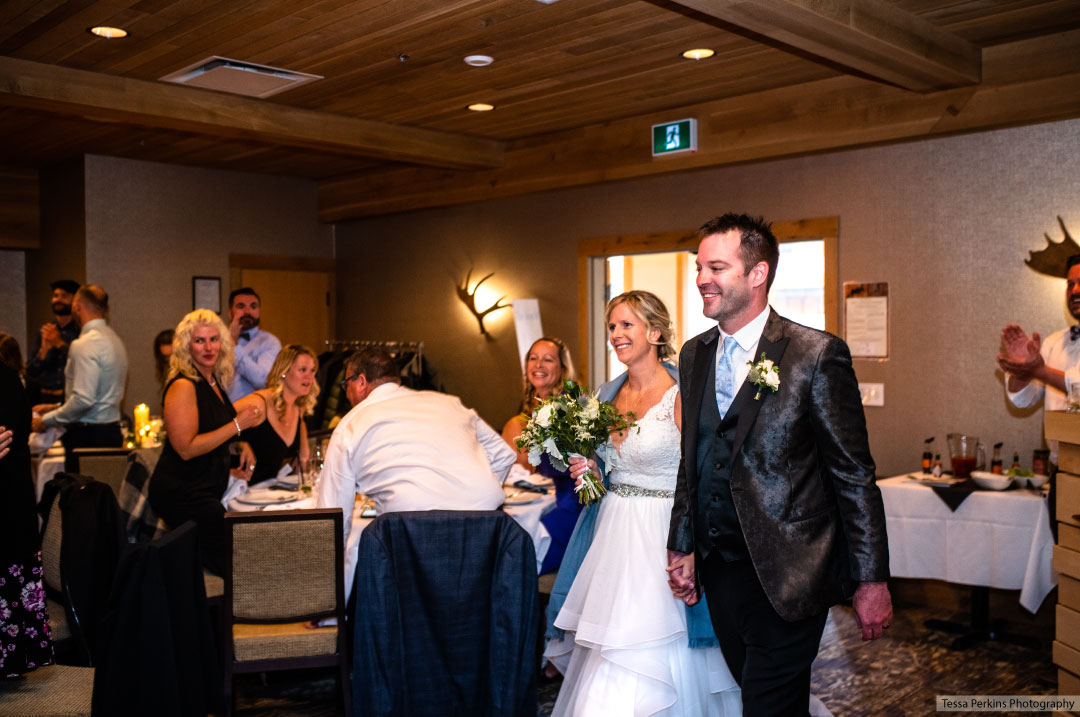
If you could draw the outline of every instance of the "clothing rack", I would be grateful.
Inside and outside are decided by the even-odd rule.
[[[402,354],[411,353],[408,364],[401,367],[402,371],[417,374],[421,371],[422,362],[423,342],[382,341],[376,340],[361,340],[329,339],[325,342],[329,350],[334,351],[345,349],[351,349],[355,350],[370,347],[383,348],[396,358]]]

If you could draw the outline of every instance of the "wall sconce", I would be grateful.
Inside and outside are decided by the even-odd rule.
[[[497,310],[509,308],[510,304],[501,303],[506,297],[502,296],[486,309],[478,310],[476,306],[476,293],[481,284],[494,274],[490,273],[475,283],[470,290],[468,285],[471,278],[471,268],[461,285],[456,287],[458,296],[460,299],[477,319],[481,334],[491,338],[484,325],[484,317]]]

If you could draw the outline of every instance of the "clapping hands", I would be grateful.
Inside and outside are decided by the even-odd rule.
[[[997,361],[1002,370],[1022,381],[1029,381],[1036,377],[1036,372],[1043,366],[1044,362],[1040,352],[1041,344],[1041,339],[1038,332],[1034,332],[1030,339],[1020,326],[1011,323],[1002,330],[1001,339],[1003,350],[997,357]]]

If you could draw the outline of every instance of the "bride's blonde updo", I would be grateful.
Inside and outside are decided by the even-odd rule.
[[[660,337],[655,341],[650,340],[651,344],[657,346],[659,360],[672,362],[677,353],[673,343],[673,328],[669,312],[662,300],[651,292],[640,290],[631,290],[613,298],[608,302],[605,315],[607,321],[610,321],[611,314],[615,307],[621,304],[626,304],[635,315],[645,323],[649,330],[658,332]]]

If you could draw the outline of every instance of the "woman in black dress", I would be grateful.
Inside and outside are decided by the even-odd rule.
[[[250,481],[254,483],[275,477],[286,462],[299,458],[301,465],[308,459],[307,433],[302,416],[312,414],[319,390],[316,380],[318,362],[314,352],[304,345],[291,344],[285,346],[276,357],[268,375],[266,388],[258,390],[236,402],[237,409],[250,404],[260,411],[260,416],[265,416],[265,420],[243,431],[241,440],[247,442],[255,456],[256,466]]]
[[[13,338],[0,332],[0,348],[11,348],[15,353],[0,357],[0,493],[4,496],[0,503],[0,679],[15,677],[53,661],[42,578],[40,547],[28,442],[31,417],[30,402],[20,379],[21,355]]]
[[[223,521],[225,510],[220,501],[228,483],[230,456],[228,444],[237,439],[243,430],[261,420],[261,409],[253,405],[242,406],[236,411],[224,392],[233,379],[233,346],[228,329],[217,315],[207,310],[196,310],[185,316],[175,330],[168,382],[165,389],[163,414],[167,435],[167,441],[150,481],[149,496],[152,509],[172,528],[193,519],[198,527],[203,566],[220,575],[225,565]],[[256,465],[249,451],[243,450],[236,476],[247,480]]]

